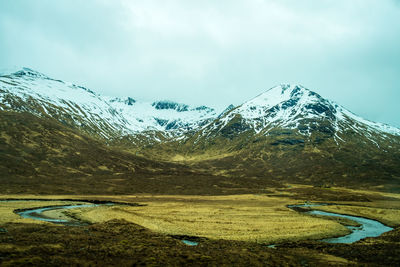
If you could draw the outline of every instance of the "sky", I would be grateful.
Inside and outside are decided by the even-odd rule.
[[[0,0],[0,69],[22,66],[34,69],[51,77],[68,81],[85,86],[102,95],[123,97],[128,96],[145,101],[160,100],[172,100],[192,105],[207,105],[221,110],[230,104],[238,105],[281,83],[300,84],[342,105],[364,118],[400,127],[400,14],[400,0],[164,0]]]

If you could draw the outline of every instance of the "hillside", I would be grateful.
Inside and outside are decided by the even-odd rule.
[[[374,186],[378,189],[398,190],[400,182],[400,130],[390,126],[365,120],[357,116],[341,106],[301,86],[284,85],[275,87],[239,106],[229,110],[211,123],[186,139],[150,146],[144,150],[151,155],[156,151],[165,151],[164,158],[174,155],[174,159],[191,165],[214,170],[215,173],[228,176],[255,177],[280,181],[311,184],[321,186],[342,186],[365,187]]]
[[[95,137],[105,140],[118,139],[122,136],[144,134],[151,132],[157,132],[161,135],[168,137],[177,137],[191,130],[195,130],[201,126],[213,120],[217,115],[214,109],[205,106],[193,107],[171,101],[140,102],[130,97],[123,99],[119,98],[102,96],[87,88],[72,83],[54,79],[34,70],[27,68],[23,68],[17,72],[0,75],[0,110],[7,110],[21,112],[28,112],[40,117],[50,117],[70,127],[77,129]]]
[[[325,187],[342,186],[359,188],[372,187],[379,190],[400,191],[400,129],[383,124],[371,122],[352,113],[345,108],[299,85],[282,85],[274,87],[239,106],[230,106],[219,115],[214,109],[205,106],[195,107],[171,101],[142,102],[131,97],[123,98],[104,97],[89,89],[66,82],[50,78],[34,70],[24,68],[19,71],[0,76],[1,160],[0,172],[4,186],[2,190],[9,193],[19,191],[73,193],[78,191],[85,192],[131,193],[136,192],[221,194],[243,192],[261,192],[269,186],[282,186],[287,183],[299,183]]]
[[[191,168],[186,165],[152,160],[137,156],[117,148],[111,147],[78,131],[49,118],[39,118],[29,113],[21,113],[5,111],[0,111],[0,174],[0,194],[130,194],[139,193],[220,195],[218,194],[261,192],[266,188],[272,186],[276,187],[281,185],[267,180],[250,183],[246,180],[235,178],[217,176],[206,170],[195,168]]]

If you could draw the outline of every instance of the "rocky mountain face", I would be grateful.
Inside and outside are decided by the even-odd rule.
[[[151,146],[145,149],[150,155],[163,150],[165,159],[173,154],[176,160],[184,160],[187,164],[206,169],[212,169],[215,173],[228,176],[252,177],[256,179],[268,179],[298,183],[307,183],[328,187],[337,185],[348,186],[367,185],[380,186],[385,185],[389,188],[398,188],[400,181],[400,130],[387,125],[368,121],[357,116],[341,106],[301,86],[282,85],[273,88],[237,107],[231,108],[195,133],[183,140],[173,141]]]
[[[0,112],[5,113],[27,113],[43,120],[50,120],[109,146],[124,150],[144,158],[166,161],[174,161],[196,172],[204,171],[210,175],[236,180],[219,186],[228,192],[228,188],[243,187],[243,183],[260,184],[264,181],[306,183],[327,187],[336,185],[355,186],[374,186],[378,189],[391,190],[400,190],[400,129],[383,124],[368,121],[354,114],[343,107],[299,85],[282,85],[271,88],[258,96],[238,106],[229,105],[220,115],[213,109],[205,106],[195,107],[170,101],[140,102],[131,97],[123,98],[103,97],[86,88],[50,78],[38,72],[25,68],[14,73],[0,76]]]
[[[132,134],[142,133],[148,131],[157,131],[161,132],[167,136],[172,138],[181,136],[189,131],[195,130],[213,120],[217,115],[214,109],[204,106],[194,107],[170,101],[156,101],[151,103],[134,101],[136,100],[129,97],[125,99],[116,98],[108,100],[111,106],[121,114],[129,123],[129,128]]]
[[[243,134],[252,136],[262,137],[275,136],[276,131],[284,131],[283,135],[296,134],[293,138],[278,138],[271,145],[285,144],[289,145],[304,144],[308,142],[315,144],[328,140],[334,141],[338,147],[346,143],[349,134],[359,136],[368,144],[375,146],[385,151],[398,144],[400,129],[383,124],[371,122],[357,116],[338,104],[323,98],[318,94],[300,86],[282,85],[270,89],[251,100],[239,106],[230,109],[200,130],[193,143],[204,142],[208,140],[223,137],[232,140]]]
[[[48,117],[56,120],[65,125],[75,128],[92,135],[106,138],[114,136],[124,135],[129,133],[127,127],[128,123],[124,117],[120,114],[106,101],[89,89],[59,80],[51,79],[45,75],[27,68],[25,68],[12,74],[0,76],[0,109],[8,111],[27,112],[35,115],[39,117]]]
[[[78,129],[88,134],[106,139],[117,139],[123,136],[139,134],[147,132],[158,132],[166,136],[177,137],[191,130],[195,130],[210,121],[217,116],[215,110],[204,106],[194,107],[169,101],[159,101],[151,103],[139,102],[130,97],[123,99],[100,96],[87,88],[59,80],[52,79],[38,72],[27,68],[23,69],[14,73],[0,75],[0,109],[21,112],[28,112],[41,117],[50,117],[64,124]]]
[[[366,128],[372,131],[378,132],[385,135],[389,134],[400,135],[399,129],[382,124],[367,121],[353,114],[349,111],[337,104],[333,102],[323,98],[318,94],[298,85],[280,85],[269,90],[249,101],[237,107],[227,111],[220,119],[220,124],[211,126],[211,130],[223,128],[236,117],[240,117],[246,125],[256,133],[261,133],[268,136],[268,131],[274,128],[278,128],[297,129],[301,134],[310,136],[316,130],[324,132],[331,133],[333,137],[340,139],[339,134],[349,127],[357,132],[363,132]],[[322,121],[327,121],[326,127],[320,125]]]

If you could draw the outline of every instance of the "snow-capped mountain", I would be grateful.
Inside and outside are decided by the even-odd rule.
[[[357,116],[341,106],[301,86],[293,85],[281,85],[270,89],[258,96],[236,107],[228,109],[216,119],[182,142],[172,142],[169,147],[164,144],[156,145],[149,149],[149,154],[156,155],[162,151],[168,151],[165,157],[170,156],[170,152],[179,155],[174,158],[185,158],[190,162],[197,160],[197,167],[212,170],[216,173],[232,177],[259,177],[251,182],[266,179],[280,182],[286,181],[324,186],[340,185],[344,186],[374,185],[390,184],[394,187],[400,188],[400,130],[387,125],[368,121]]]
[[[119,98],[102,96],[84,87],[52,78],[31,69],[24,68],[16,72],[0,75],[0,114],[5,121],[0,126],[7,131],[0,139],[6,141],[8,148],[4,162],[9,161],[15,166],[19,166],[23,158],[26,168],[22,170],[15,169],[23,174],[50,176],[64,168],[64,172],[93,174],[107,170],[131,175],[141,169],[141,165],[133,166],[130,159],[146,161],[147,171],[164,170],[164,163],[172,159],[192,168],[194,173],[200,170],[212,175],[227,177],[224,193],[234,184],[230,178],[252,177],[252,182],[268,179],[279,182],[285,181],[314,184],[373,185],[389,184],[400,189],[400,129],[383,124],[371,122],[352,113],[345,108],[299,85],[282,85],[271,88],[258,96],[238,106],[229,105],[221,114],[206,106],[195,107],[171,101],[144,102],[131,97]],[[92,158],[90,148],[107,145],[104,151],[117,151],[119,160],[110,156]],[[40,166],[50,166],[54,172],[42,171]],[[0,168],[5,173],[11,169],[3,163]],[[76,154],[76,143],[81,143],[80,154]],[[178,167],[174,165],[167,174],[173,174]],[[101,160],[108,162],[104,166],[97,166]],[[161,165],[155,164],[152,160],[161,160]],[[67,169],[60,165],[68,161]],[[26,117],[33,121],[24,123]],[[13,120],[18,120],[21,125],[17,125]],[[59,157],[66,159],[60,162]]]
[[[125,99],[105,97],[95,93],[87,88],[63,81],[50,78],[43,74],[28,68],[24,68],[18,71],[0,76],[0,109],[29,112],[39,116],[49,116],[61,122],[81,129],[88,133],[97,135],[104,138],[116,137],[148,131],[161,131],[168,136],[178,136],[202,126],[217,117],[215,110],[204,106],[194,107],[169,101],[161,101],[150,103],[136,101],[129,97]]]
[[[329,135],[337,142],[343,139],[344,132],[351,130],[360,135],[371,137],[375,143],[376,136],[383,138],[394,136],[400,136],[400,129],[379,123],[370,122],[352,113],[343,107],[299,85],[282,85],[271,88],[258,96],[238,106],[229,105],[220,115],[213,109],[205,106],[195,107],[171,101],[161,101],[147,102],[139,101],[131,97],[119,98],[102,96],[84,87],[63,81],[50,78],[43,74],[28,68],[24,68],[16,72],[0,75],[0,109],[32,113],[39,116],[49,116],[63,123],[77,128],[104,138],[117,138],[124,136],[145,135],[145,138],[160,140],[156,136],[160,134],[168,141],[189,139],[194,136],[211,138],[221,133],[226,134],[231,138],[237,137],[243,132],[267,136],[275,129],[295,130],[299,134],[307,138],[316,132],[322,132]]]
[[[309,136],[316,130],[331,134],[333,138],[340,140],[342,135],[345,131],[352,130],[360,134],[372,136],[375,132],[385,136],[390,135],[396,135],[400,136],[400,129],[385,124],[372,122],[364,119],[354,114],[345,108],[332,101],[323,98],[318,94],[299,85],[281,85],[272,88],[237,107],[228,109],[220,116],[218,120],[210,124],[203,130],[203,134],[207,135],[221,131],[232,121],[236,121],[236,125],[241,124],[237,129],[238,133],[242,131],[252,131],[256,134],[268,135],[269,131],[278,128],[296,130],[302,135]]]
[[[113,98],[108,100],[111,106],[113,106],[118,112],[124,116],[129,123],[130,129],[134,132],[142,132],[152,130],[161,131],[172,136],[178,136],[184,134],[189,131],[198,129],[198,128],[215,119],[217,115],[214,109],[205,106],[195,107],[170,101],[143,102],[137,101],[130,97],[124,99],[118,98]]]
[[[32,113],[39,116],[50,116],[65,124],[82,129],[87,132],[91,133],[95,133],[103,137],[109,137],[115,134],[125,134],[129,133],[127,127],[128,123],[126,119],[120,114],[106,101],[92,91],[81,86],[59,80],[52,79],[43,74],[27,68],[23,69],[12,74],[0,76],[0,109]]]

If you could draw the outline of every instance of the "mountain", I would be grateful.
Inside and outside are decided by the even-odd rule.
[[[21,112],[28,112],[40,117],[49,117],[55,119],[63,124],[83,131],[94,136],[106,138],[115,137],[129,133],[128,124],[125,118],[118,113],[110,104],[92,91],[84,87],[58,80],[50,78],[45,75],[33,70],[24,67],[23,69],[12,74],[0,76],[0,109]]]
[[[211,169],[216,173],[231,177],[252,177],[256,179],[266,179],[323,186],[371,186],[393,188],[400,188],[400,129],[383,124],[371,122],[357,116],[338,104],[323,98],[318,94],[298,85],[281,85],[270,89],[258,96],[236,107],[228,109],[212,122],[199,129],[196,133],[181,140],[156,144],[145,149],[148,155],[156,155],[167,158],[172,156],[177,160],[198,168]]]
[[[250,190],[261,190],[271,184],[297,183],[324,186],[374,187],[383,190],[400,190],[400,129],[383,124],[368,121],[356,115],[339,105],[300,85],[282,85],[271,88],[258,96],[238,106],[229,105],[221,114],[206,106],[195,107],[166,100],[149,102],[139,101],[132,97],[119,98],[102,96],[84,87],[51,78],[34,70],[24,68],[16,72],[0,75],[0,112],[6,122],[2,127],[2,173],[10,172],[18,177],[52,177],[61,169],[64,178],[78,174],[82,177],[98,177],[98,166],[108,171],[102,187],[118,173],[141,187],[134,189],[155,192],[138,177],[170,177],[159,184],[166,183],[170,186],[156,188],[173,192],[194,192],[193,184],[204,184],[195,191],[227,193]],[[131,174],[130,169],[141,169],[146,175]],[[39,148],[43,149],[39,162],[35,150]],[[85,141],[80,147],[85,148],[83,153],[75,146]],[[72,153],[75,149],[85,157],[79,157]],[[23,127],[11,123],[14,119],[19,121]],[[203,177],[202,180],[192,180],[188,177]],[[45,168],[41,168],[42,161],[48,162]],[[130,161],[139,163],[135,165],[125,165]],[[22,170],[17,167],[20,162],[24,162]],[[85,161],[91,162],[89,167],[85,169]],[[99,158],[90,156],[92,152],[98,154]]]
[[[31,113],[41,117],[51,117],[71,127],[76,128],[94,136],[105,139],[117,139],[123,136],[145,133],[149,131],[158,132],[167,136],[178,136],[188,131],[193,130],[211,121],[217,115],[214,109],[204,106],[194,107],[169,101],[160,101],[149,103],[137,101],[130,97],[123,99],[100,96],[87,88],[63,81],[50,78],[43,74],[28,68],[23,68],[17,72],[0,75],[0,109]]]
[[[168,194],[204,194],[213,195],[224,194],[224,185],[234,180],[240,184],[240,180],[215,175],[207,171],[191,168],[183,164],[158,161],[138,156],[122,149],[110,146],[83,133],[47,117],[39,117],[26,112],[0,111],[0,194],[30,194],[61,195],[78,194],[82,195],[99,194],[121,194],[125,195],[141,193]],[[255,183],[246,187],[240,186],[229,191],[233,193],[241,193],[260,192],[259,188],[270,186],[273,182],[265,181],[261,184]]]
[[[118,98],[113,98],[108,100],[111,106],[117,110],[129,122],[129,126],[132,132],[137,133],[148,131],[159,131],[171,136],[176,137],[186,133],[187,131],[195,130],[204,125],[212,121],[217,115],[214,109],[205,106],[191,107],[188,105],[165,100],[164,101],[146,102],[139,102],[130,97],[124,99]]]
[[[394,136],[400,136],[400,129],[383,124],[368,121],[352,113],[343,107],[329,100],[323,98],[318,94],[298,85],[281,85],[270,89],[249,101],[237,107],[228,110],[214,122],[208,125],[201,132],[201,136],[217,136],[220,134],[233,138],[244,132],[250,131],[255,135],[260,135],[267,136],[276,129],[285,129],[289,131],[293,130],[303,137],[302,140],[292,141],[301,143],[307,140],[317,141],[315,136],[323,133],[326,137],[333,138],[339,147],[339,142],[344,142],[345,132],[352,131],[356,134],[364,136],[371,142],[379,147],[379,139],[389,140]]]
[[[374,123],[363,119],[355,115],[341,106],[331,101],[324,99],[318,94],[298,85],[282,85],[270,89],[251,100],[246,102],[235,109],[227,112],[221,120],[225,124],[239,114],[245,120],[246,124],[250,125],[255,132],[267,134],[269,129],[277,127],[292,129],[299,129],[299,132],[306,135],[311,135],[315,128],[312,122],[326,120],[330,123],[331,129],[324,129],[333,133],[334,137],[339,138],[338,134],[349,127],[358,132],[366,130],[365,128],[385,134],[389,134],[400,135],[400,129],[378,123]]]

